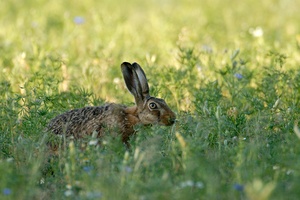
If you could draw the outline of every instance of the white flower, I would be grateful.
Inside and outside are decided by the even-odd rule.
[[[181,182],[179,188],[181,188],[192,187],[201,189],[205,187],[204,186],[203,182],[198,181],[196,182],[195,182],[191,180],[186,180],[188,181]]]
[[[73,195],[73,191],[71,190],[66,190],[64,193],[64,195],[68,197],[69,196]]]
[[[255,28],[251,28],[249,29],[249,33],[254,37],[262,37],[264,33],[262,28],[261,27],[257,27]]]

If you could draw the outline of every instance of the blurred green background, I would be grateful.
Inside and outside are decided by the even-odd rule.
[[[82,86],[103,98],[113,99],[106,86],[112,83],[113,78],[122,78],[118,67],[122,61],[136,61],[146,68],[149,77],[160,72],[159,68],[168,67],[180,68],[178,61],[178,47],[192,48],[200,54],[204,52],[212,52],[212,56],[208,58],[205,54],[200,59],[204,77],[208,81],[210,68],[223,68],[227,59],[226,52],[240,49],[243,56],[252,63],[248,67],[259,68],[258,64],[263,65],[269,61],[263,58],[271,50],[285,53],[289,58],[288,67],[294,67],[299,61],[299,54],[297,50],[299,43],[299,16],[298,12],[299,2],[291,0],[241,1],[191,1],[170,0],[158,1],[140,1],[132,0],[124,2],[114,1],[21,1],[14,0],[10,1],[2,1],[0,6],[1,20],[0,40],[1,44],[1,74],[14,83],[14,89],[18,90],[18,85],[23,85],[26,78],[44,67],[50,71],[54,67],[52,63],[47,62],[47,58],[66,64],[65,76],[74,84]],[[156,80],[151,84],[160,84],[160,80]]]

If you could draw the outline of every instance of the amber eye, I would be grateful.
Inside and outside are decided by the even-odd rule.
[[[154,102],[150,102],[152,103],[149,103],[149,108],[152,109],[156,109],[157,107],[157,106]]]

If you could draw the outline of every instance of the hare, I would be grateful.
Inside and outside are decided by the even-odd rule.
[[[131,64],[127,62],[122,62],[121,67],[122,73],[127,87],[130,92],[135,98],[135,105],[131,107],[127,107],[119,104],[111,103],[102,106],[86,107],[72,110],[59,115],[50,121],[47,128],[52,133],[61,135],[65,134],[66,138],[71,136],[75,139],[81,138],[87,135],[97,134],[97,137],[101,137],[105,135],[108,130],[114,133],[121,134],[122,140],[126,145],[131,135],[135,134],[134,125],[141,124],[146,125],[155,124],[169,126],[173,125],[175,123],[176,117],[175,113],[171,110],[163,99],[150,96],[149,92],[149,88],[146,76],[139,64],[135,63]]]

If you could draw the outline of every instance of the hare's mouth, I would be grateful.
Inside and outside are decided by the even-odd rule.
[[[169,125],[171,125],[175,124],[176,120],[176,118],[169,118]]]
[[[169,126],[173,125],[176,121],[176,117],[163,117],[165,118],[161,118],[161,120],[159,122],[160,125]]]

